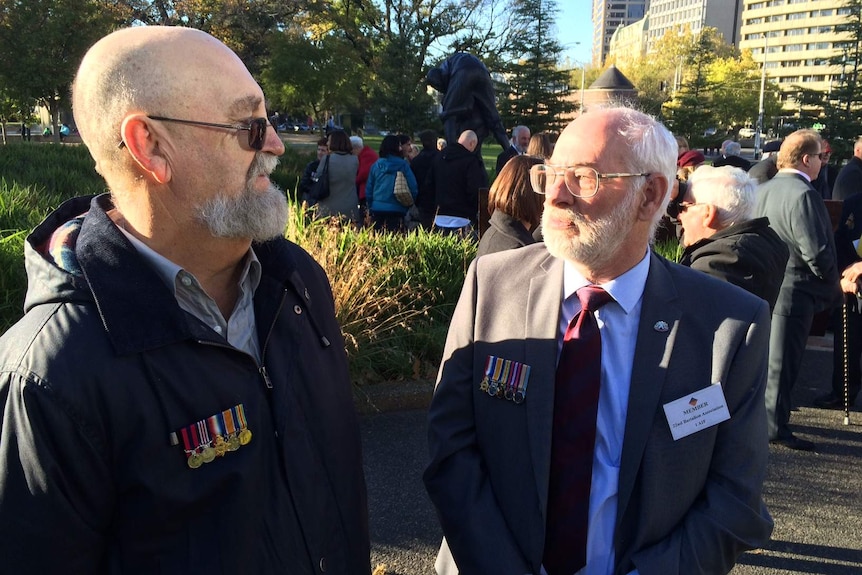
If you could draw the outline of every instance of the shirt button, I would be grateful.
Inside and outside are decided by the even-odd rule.
[[[326,572],[327,563],[325,557],[322,557],[319,562],[319,567],[321,572]]]
[[[181,283],[186,287],[190,287],[192,284],[192,279],[185,275],[181,277]]]
[[[221,334],[223,330],[221,326],[219,325],[217,325],[213,327],[213,330],[217,333]]]

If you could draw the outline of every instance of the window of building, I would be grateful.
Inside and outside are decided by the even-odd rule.
[[[808,12],[793,12],[795,13],[791,13],[787,14],[787,20],[795,20],[804,19],[808,16]]]
[[[757,18],[752,18],[747,20],[745,24],[750,25],[762,24],[764,20],[761,16]]]
[[[803,35],[808,31],[804,28],[796,28],[788,30],[787,29],[786,34],[789,36],[796,36]]]

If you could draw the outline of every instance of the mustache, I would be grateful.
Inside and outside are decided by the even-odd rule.
[[[248,177],[251,179],[261,175],[268,176],[275,170],[279,162],[279,158],[271,154],[260,152],[256,152],[252,163],[248,171]]]

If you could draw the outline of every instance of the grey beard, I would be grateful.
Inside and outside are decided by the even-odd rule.
[[[253,186],[254,181],[259,175],[271,173],[278,161],[277,157],[258,152],[252,165],[249,170],[245,189],[239,197],[232,197],[222,193],[198,206],[196,213],[197,219],[205,224],[214,237],[227,238],[248,238],[255,242],[262,242],[284,234],[288,215],[286,199],[283,193],[275,184],[271,183],[266,191],[262,193],[256,191]]]

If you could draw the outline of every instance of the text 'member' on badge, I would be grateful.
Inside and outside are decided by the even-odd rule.
[[[730,419],[729,412],[720,382],[716,382],[701,390],[684,396],[663,406],[670,430],[675,441],[692,434],[703,430]]]

